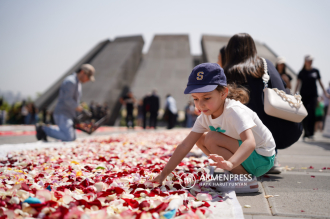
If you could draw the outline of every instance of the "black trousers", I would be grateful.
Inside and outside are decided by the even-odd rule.
[[[317,103],[317,97],[302,97],[302,100],[305,107],[308,113],[307,117],[302,121],[304,130],[304,137],[310,137],[314,135],[315,121],[315,111]]]
[[[157,111],[155,112],[150,112],[149,125],[151,127],[152,127],[156,128],[157,124],[157,119],[158,113]]]
[[[173,114],[170,110],[169,113],[168,124],[167,129],[173,129],[171,128],[175,127],[176,124],[177,114]]]
[[[146,129],[147,115],[147,111],[143,111],[143,128]]]
[[[322,130],[324,130],[325,122],[327,116],[328,106],[325,106],[324,109],[323,124]]]
[[[126,120],[126,125],[129,129],[130,125],[133,129],[134,127],[134,119],[133,112],[128,111],[127,113]]]

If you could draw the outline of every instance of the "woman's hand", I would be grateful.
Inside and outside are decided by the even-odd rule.
[[[208,158],[209,158],[216,162],[215,163],[211,163],[210,166],[217,166],[215,167],[230,171],[233,169],[233,164],[229,161],[225,160],[223,157],[216,154],[210,154]]]

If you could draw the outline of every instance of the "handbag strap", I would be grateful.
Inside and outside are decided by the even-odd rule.
[[[264,84],[264,88],[268,88],[268,82],[270,79],[270,77],[267,70],[267,63],[265,59],[263,58],[261,58],[263,62],[264,69],[264,73],[262,77],[263,82]]]

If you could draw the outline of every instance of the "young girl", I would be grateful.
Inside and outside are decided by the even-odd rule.
[[[274,165],[275,149],[275,142],[271,133],[258,117],[257,114],[244,105],[248,100],[248,94],[244,89],[231,86],[227,86],[227,81],[223,70],[218,64],[212,63],[204,63],[195,67],[189,77],[187,87],[184,93],[192,95],[196,107],[201,111],[201,115],[197,119],[190,133],[177,148],[163,170],[154,180],[162,184],[167,175],[171,173],[192,148],[195,144],[208,156],[216,162],[211,165],[231,172],[234,174],[251,174],[258,177],[264,174]],[[257,192],[259,187],[247,188],[246,192]]]

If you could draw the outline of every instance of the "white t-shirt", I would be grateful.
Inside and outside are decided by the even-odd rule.
[[[220,132],[237,140],[241,140],[239,135],[244,131],[248,129],[252,129],[256,143],[256,152],[261,155],[269,157],[275,154],[275,142],[271,133],[268,128],[264,125],[255,112],[250,109],[244,105],[240,102],[227,98],[225,102],[223,114],[213,120],[211,115],[206,115],[202,113],[197,119],[191,131],[198,133],[202,133],[210,131],[215,131]]]

